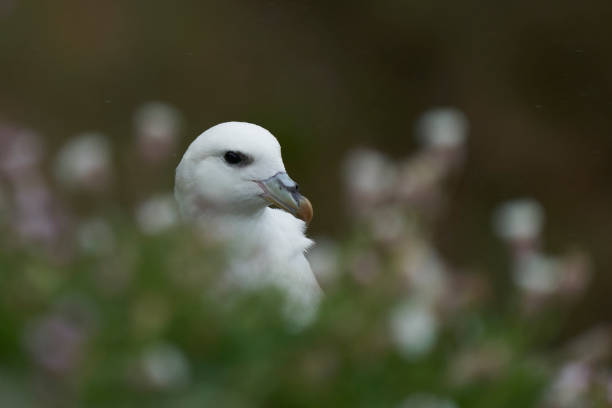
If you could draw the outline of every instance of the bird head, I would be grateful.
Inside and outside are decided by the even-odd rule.
[[[215,126],[207,130],[194,140],[188,148],[176,170],[175,196],[184,214],[193,217],[202,212],[214,212],[226,214],[250,214],[271,205],[281,208],[308,223],[312,217],[312,207],[309,201],[298,192],[298,185],[287,175],[282,159],[280,146],[276,138],[264,128],[253,124],[241,122],[227,122]]]

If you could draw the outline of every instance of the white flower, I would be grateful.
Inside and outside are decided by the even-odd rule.
[[[104,190],[109,184],[111,173],[111,152],[110,143],[104,135],[97,133],[84,133],[76,137],[67,143],[60,151],[57,156],[55,164],[55,174],[60,183],[66,187],[72,189],[82,189],[94,191]]]
[[[464,144],[466,139],[469,125],[466,116],[459,110],[452,108],[437,108],[426,112],[421,116],[417,122],[417,136],[420,142],[426,146],[435,148],[442,147],[444,148],[460,146]]]
[[[541,294],[552,294],[558,289],[561,282],[562,276],[560,272],[560,263],[558,259],[537,253],[535,253],[518,259],[515,267],[514,276],[515,284],[522,289],[531,292]]]
[[[586,406],[585,395],[589,388],[592,375],[591,370],[587,364],[575,361],[567,364],[562,368],[550,389],[547,396],[547,401],[555,407],[566,408],[581,407]]]
[[[2,148],[3,152],[0,152],[0,167],[14,184],[23,182],[25,178],[31,178],[32,172],[36,173],[36,169],[40,163],[44,151],[41,137],[36,133],[29,130],[17,129],[9,132],[9,139]]]
[[[109,253],[114,248],[114,238],[112,230],[106,221],[102,218],[96,217],[84,221],[79,224],[77,231],[77,241],[80,247],[84,252],[98,254]]]
[[[142,106],[134,115],[134,125],[140,151],[143,156],[148,160],[155,161],[168,156],[174,150],[181,124],[181,117],[178,111],[174,108],[164,103],[158,102],[151,102]]]
[[[350,153],[345,162],[343,168],[344,179],[347,186],[351,201],[351,203],[359,208],[367,209],[372,205],[386,199],[391,193],[394,187],[397,176],[397,171],[393,162],[387,157],[381,153],[373,150],[365,149],[360,149]]]
[[[55,216],[52,210],[53,206],[53,200],[50,192],[44,184],[40,181],[35,184],[20,186],[14,193],[15,213],[13,219],[15,228],[22,237],[28,241],[35,241],[52,242],[59,234],[59,225]]]
[[[396,242],[405,234],[407,227],[407,222],[405,216],[399,207],[395,206],[386,206],[380,209],[369,219],[369,223],[373,237],[376,241],[388,244]]]
[[[427,242],[420,240],[411,240],[406,243],[400,256],[400,267],[402,272],[407,279],[412,289],[424,299],[433,304],[440,300],[448,288],[448,277],[444,261],[434,248],[430,246]]]
[[[395,193],[400,200],[412,204],[421,203],[421,206],[429,206],[432,198],[439,200],[439,185],[445,175],[447,168],[445,162],[434,156],[430,155],[419,155],[404,161],[399,166],[398,181]]]
[[[190,377],[188,362],[181,350],[172,344],[159,344],[150,347],[144,351],[141,362],[145,377],[150,385],[156,388],[167,389],[177,388],[187,383]]]
[[[413,300],[408,300],[395,307],[391,312],[390,319],[390,327],[392,337],[401,354],[408,359],[412,359],[417,358],[429,352],[436,342],[438,330],[438,321],[434,313],[428,305]]]
[[[147,234],[158,234],[176,225],[179,219],[175,200],[173,194],[164,194],[150,198],[139,206],[136,211],[136,219],[142,231]]]
[[[579,335],[570,342],[567,347],[568,354],[574,359],[593,364],[598,364],[607,360],[612,353],[612,327],[603,324],[595,327]]]
[[[85,333],[71,321],[63,316],[52,314],[38,319],[28,324],[25,331],[25,344],[28,351],[36,363],[41,367],[52,373],[61,375],[71,371],[76,368],[83,355],[83,349],[85,337]]]
[[[544,221],[544,209],[538,202],[532,199],[520,199],[508,202],[499,207],[494,216],[494,229],[501,238],[511,240],[533,240],[539,237]]]

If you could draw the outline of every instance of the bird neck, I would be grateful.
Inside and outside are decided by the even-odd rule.
[[[246,213],[231,214],[215,212],[200,212],[194,220],[202,231],[213,240],[246,248],[257,247],[273,248],[277,251],[286,247],[291,248],[291,252],[301,253],[312,245],[312,241],[304,236],[305,224],[300,220],[282,210],[265,207],[257,211]]]
[[[213,210],[198,211],[197,213],[187,214],[187,218],[189,222],[193,222],[205,233],[212,236],[215,240],[226,241],[230,241],[242,240],[247,237],[254,235],[257,231],[262,223],[265,216],[266,206],[255,211],[233,213],[221,212]]]

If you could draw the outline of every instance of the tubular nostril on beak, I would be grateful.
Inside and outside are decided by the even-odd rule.
[[[292,193],[297,193],[299,188],[297,183],[290,178],[286,173],[281,173],[276,176],[277,178],[279,187],[288,191]]]
[[[292,193],[297,193],[299,190],[299,188],[298,184],[294,184],[290,186],[286,186],[287,190]]]

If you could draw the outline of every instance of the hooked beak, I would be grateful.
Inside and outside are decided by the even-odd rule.
[[[263,191],[262,197],[268,201],[272,205],[274,205],[290,213],[296,217],[304,221],[308,224],[311,220],[313,216],[313,211],[312,206],[309,200],[298,192],[298,185],[284,172],[280,172],[269,178],[264,180],[253,180],[260,186]]]

